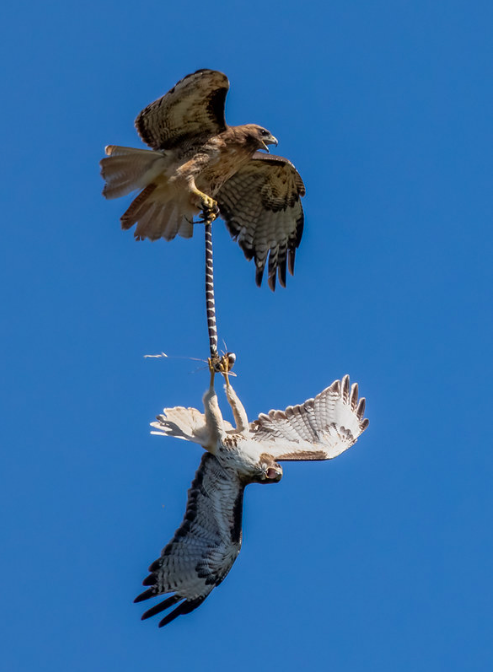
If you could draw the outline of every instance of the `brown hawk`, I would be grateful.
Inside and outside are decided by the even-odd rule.
[[[202,213],[202,222],[211,223],[218,215],[223,218],[232,237],[237,240],[247,259],[256,259],[256,284],[260,286],[266,265],[269,285],[274,291],[277,275],[282,286],[286,284],[286,267],[293,275],[296,250],[300,243],[304,220],[301,197],[306,193],[301,177],[291,162],[282,157],[265,154],[257,150],[268,150],[268,144],[277,144],[277,140],[269,131],[255,124],[228,126],[225,121],[224,105],[229,86],[228,78],[221,72],[203,69],[184,77],[166,94],[146,107],[136,118],[135,125],[140,137],[152,150],[147,150],[110,145],[105,148],[107,156],[101,160],[101,174],[106,182],[102,194],[107,198],[116,198],[137,190],[141,191],[121,218],[122,229],[129,229],[136,223],[135,238],[141,240],[145,238],[171,240],[177,235],[187,238],[193,236],[193,218]]]

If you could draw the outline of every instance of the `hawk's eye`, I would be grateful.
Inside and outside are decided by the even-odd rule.
[[[261,132],[263,136],[267,136],[271,134],[266,130],[264,128]]]

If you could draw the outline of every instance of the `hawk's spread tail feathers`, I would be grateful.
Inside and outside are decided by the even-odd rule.
[[[111,145],[105,148],[107,156],[101,160],[101,174],[106,183],[103,189],[103,195],[109,199],[118,198],[138,189],[142,190],[121,218],[122,228],[126,230],[137,224],[134,236],[138,239],[148,238],[154,241],[162,237],[170,241],[178,235],[189,239],[193,234],[193,211],[187,212],[179,200],[174,199],[172,191],[168,194],[165,174],[169,160],[165,153]]]
[[[172,408],[165,408],[162,414],[157,416],[157,422],[150,423],[157,431],[152,431],[151,434],[169,436],[186,440],[205,446],[209,443],[210,438],[204,414],[194,408],[176,407]],[[233,426],[228,422],[223,420],[223,424],[226,431],[233,431]]]
[[[173,408],[165,408],[162,414],[157,416],[157,422],[150,423],[152,427],[160,431],[151,431],[152,434],[169,436],[182,439],[196,443],[200,445],[208,442],[208,432],[205,420],[205,416],[195,408],[175,407]]]
[[[128,194],[135,190],[147,187],[159,175],[166,169],[167,163],[164,153],[159,153],[148,150],[109,145],[104,149],[107,156],[100,161],[101,175],[106,182],[102,194],[109,199],[114,199]]]

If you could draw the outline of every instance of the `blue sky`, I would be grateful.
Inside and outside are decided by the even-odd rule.
[[[3,578],[1,668],[14,672],[184,669],[299,670],[302,666],[354,671],[491,670],[493,457],[490,437],[492,356],[492,3],[397,1],[305,3],[209,3],[117,2],[84,2],[19,2],[4,11],[3,64],[3,243],[0,249],[2,291],[1,428],[2,574]],[[253,269],[219,222],[214,227],[219,334],[238,357],[235,386],[250,416],[305,400],[348,372],[366,397],[370,427],[355,447],[331,463],[287,464],[281,484],[266,488],[250,486],[246,493],[243,549],[228,578],[197,611],[160,630],[153,621],[140,622],[141,606],[132,604],[147,570],[182,519],[187,491],[201,455],[201,448],[149,435],[149,423],[165,405],[199,405],[209,376],[188,358],[208,355],[203,294],[203,239],[135,243],[118,221],[130,199],[104,202],[98,164],[107,143],[140,146],[133,124],[136,114],[186,74],[202,67],[224,70],[232,82],[226,111],[229,124],[255,122],[267,127],[280,140],[278,152],[294,161],[307,186],[305,233],[287,290],[256,289]],[[143,355],[163,351],[177,358],[151,361]]]

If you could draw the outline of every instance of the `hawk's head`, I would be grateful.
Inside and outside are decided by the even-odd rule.
[[[276,483],[281,480],[283,473],[282,467],[277,463],[274,460],[270,455],[262,454],[260,457],[258,464],[258,473],[254,479],[254,482],[265,484],[266,483]]]
[[[255,124],[248,124],[243,126],[248,139],[252,143],[256,149],[264,149],[269,153],[268,145],[273,144],[277,146],[279,141],[266,129]]]

